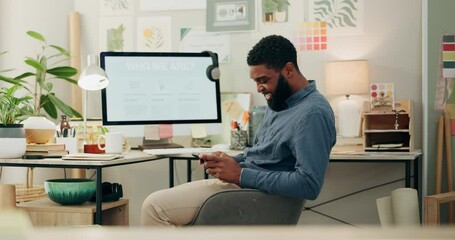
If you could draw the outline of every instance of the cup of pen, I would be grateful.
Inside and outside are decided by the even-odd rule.
[[[78,153],[78,141],[76,137],[75,136],[75,129],[73,128],[66,128],[59,132],[58,133],[56,139],[56,143],[63,144],[65,145],[65,149],[67,150],[69,154],[73,154]]]
[[[243,130],[232,130],[231,133],[231,142],[230,149],[233,150],[243,150],[247,145],[247,131]]]
[[[231,142],[230,149],[233,150],[243,150],[247,145],[247,131],[241,129],[239,125],[236,121],[233,121],[231,124]]]

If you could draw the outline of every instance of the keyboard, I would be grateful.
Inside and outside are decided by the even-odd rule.
[[[143,152],[151,155],[169,155],[188,154],[209,153],[217,151],[210,148],[164,148],[162,149],[147,149],[143,150]]]

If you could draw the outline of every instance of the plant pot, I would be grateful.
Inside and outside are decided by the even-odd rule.
[[[45,117],[39,116],[33,116],[35,117],[30,117],[23,122],[24,126],[27,143],[34,143],[43,144],[48,142],[55,136],[56,126],[53,122],[49,120]]]
[[[0,158],[18,158],[22,157],[25,153],[26,149],[26,144],[25,131],[22,124],[14,124],[4,125],[0,124]]]
[[[274,22],[274,13],[272,12],[266,12],[264,15],[264,22],[268,22],[270,23]]]
[[[287,13],[286,11],[276,11],[274,15],[275,15],[275,21],[278,22],[284,22],[286,21]]]

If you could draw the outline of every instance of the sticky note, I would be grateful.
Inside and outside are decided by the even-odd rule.
[[[201,124],[193,124],[195,125],[191,125],[191,130],[192,138],[202,138],[207,137],[207,135],[205,125]]]
[[[161,139],[166,138],[172,138],[173,136],[173,128],[171,124],[160,124],[159,127],[159,136]]]
[[[148,125],[144,126],[144,136],[145,140],[160,140],[159,132],[159,128],[158,125]]]

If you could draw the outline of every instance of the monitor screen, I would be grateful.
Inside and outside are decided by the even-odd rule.
[[[100,62],[110,81],[108,86],[102,90],[102,113],[103,125],[136,125],[159,124],[202,123],[221,123],[220,88],[218,80],[212,80],[207,77],[207,68],[213,64],[212,57],[207,53],[183,53],[133,52],[101,52],[100,57]]]

